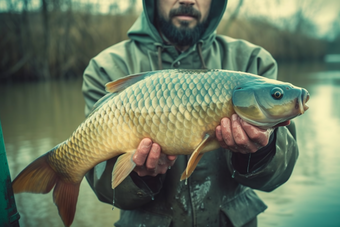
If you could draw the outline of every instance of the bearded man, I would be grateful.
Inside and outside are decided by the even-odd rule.
[[[202,158],[186,184],[179,180],[189,158],[185,155],[175,156],[168,156],[162,153],[162,148],[149,138],[142,139],[133,158],[136,168],[114,191],[111,187],[112,171],[116,158],[100,163],[85,176],[98,198],[103,202],[111,204],[121,209],[121,218],[114,226],[171,226],[175,227],[188,226],[257,226],[257,215],[265,210],[266,206],[252,189],[256,189],[269,192],[286,182],[290,176],[298,155],[294,124],[276,128],[272,133],[248,124],[241,120],[236,114],[231,119],[223,118],[216,130],[216,137],[220,144],[220,148],[206,153]],[[105,83],[132,74],[163,69],[197,69],[201,68],[216,69],[224,69],[247,72],[275,79],[277,75],[277,66],[275,61],[267,51],[246,41],[218,35],[215,31],[226,9],[227,0],[143,0],[144,11],[128,32],[129,39],[108,48],[92,59],[84,73],[83,92],[86,104],[85,115],[89,114],[95,102],[105,95]]]

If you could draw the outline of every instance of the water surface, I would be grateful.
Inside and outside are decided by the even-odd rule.
[[[282,227],[321,226],[340,226],[340,165],[339,138],[340,132],[340,66],[335,64],[328,65],[314,64],[279,65],[279,79],[307,88],[311,94],[311,98],[308,104],[310,108],[304,115],[296,119],[300,155],[292,176],[287,183],[270,193],[256,191],[269,207],[264,213],[259,216],[259,227],[265,227],[278,226]],[[70,136],[73,131],[84,119],[84,103],[81,92],[81,80],[63,80],[34,83],[8,84],[0,84],[0,119],[2,124],[5,144],[12,179],[30,162]],[[21,216],[20,221],[20,226],[63,226],[52,198],[52,194],[40,195],[28,193],[23,193],[15,196],[18,210]],[[112,226],[119,216],[119,209],[112,210],[112,206],[99,202],[87,183],[83,180],[80,190],[75,219],[72,227]]]
[[[3,129],[4,138],[8,161],[12,180],[26,165],[58,144],[68,138],[81,122],[85,119],[84,112],[84,103],[81,91],[81,80],[68,80],[66,81],[51,81],[35,83],[10,84],[0,85],[0,118]],[[54,226],[63,226],[56,207],[53,202],[52,193],[44,194],[21,193],[15,195],[16,202],[18,211],[21,217],[19,221],[21,227]],[[119,216],[119,209],[112,210],[112,206],[99,202],[99,201],[85,180],[81,184],[76,213],[72,227],[112,226]]]
[[[302,116],[295,120],[297,128],[297,134],[300,153],[296,166],[290,179],[284,185],[270,193],[257,192],[269,207],[264,213],[259,216],[259,220],[260,226],[297,227],[303,226],[314,227],[336,227],[340,226],[340,174],[340,154],[339,150],[340,132],[340,63],[326,65],[322,64],[283,65],[279,72],[279,79],[289,81],[296,85],[307,88],[311,96],[310,100],[307,105],[311,108]]]

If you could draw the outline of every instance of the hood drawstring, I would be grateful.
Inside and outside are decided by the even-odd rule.
[[[201,62],[202,66],[201,68],[203,69],[207,69],[207,67],[203,58],[202,49],[202,47],[203,43],[201,42],[200,41],[197,45],[198,54]]]
[[[162,60],[161,56],[162,50],[163,49],[162,45],[158,45],[160,44],[156,45],[158,53],[158,66],[159,70],[162,70],[163,69],[162,64]]]
[[[158,62],[158,66],[159,70],[162,70],[163,69],[162,64],[162,60],[161,53],[162,55],[163,46],[161,44],[157,43],[156,43],[157,50]],[[203,69],[207,69],[207,67],[204,60],[202,52],[202,47],[203,43],[201,42],[200,41],[197,45],[198,54],[202,65],[201,68]]]

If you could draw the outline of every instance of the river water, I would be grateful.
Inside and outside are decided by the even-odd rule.
[[[310,108],[304,115],[296,119],[297,131],[300,155],[292,176],[287,183],[270,193],[256,191],[269,207],[264,213],[259,215],[259,227],[299,227],[304,226],[315,227],[324,226],[331,227],[340,226],[340,154],[339,150],[340,120],[340,63],[325,64],[321,63],[311,63],[307,64],[279,64],[279,79],[304,87],[310,92],[311,98],[308,104]],[[30,162],[70,136],[73,131],[84,119],[84,103],[81,92],[81,79],[75,80],[49,81],[29,83],[0,84],[0,117],[12,180]],[[51,193],[45,195],[26,193],[15,195],[17,207],[21,217],[20,226],[63,226],[52,198]],[[119,217],[119,210],[109,205],[99,202],[85,180],[81,184],[76,214],[73,227],[111,226]]]

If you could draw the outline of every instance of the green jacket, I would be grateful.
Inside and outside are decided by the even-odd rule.
[[[113,191],[111,187],[111,176],[115,159],[101,163],[87,173],[86,178],[99,199],[106,203],[112,204],[121,209],[121,217],[115,226],[252,226],[256,226],[256,216],[265,210],[266,206],[252,189],[271,191],[286,182],[290,176],[298,155],[298,149],[295,137],[295,127],[292,123],[289,127],[280,127],[275,130],[268,145],[251,156],[247,155],[235,154],[222,148],[206,153],[187,182],[179,181],[181,174],[185,169],[188,157],[183,155],[178,157],[174,165],[166,174],[155,177],[140,177],[133,172]],[[276,63],[269,53],[260,47],[243,40],[239,40],[224,36],[216,35],[215,31],[226,9],[227,1],[213,1],[211,8],[213,12],[209,15],[210,24],[199,42],[180,55],[174,46],[164,44],[153,23],[154,1],[143,1],[144,11],[128,32],[129,39],[108,48],[92,59],[84,73],[83,92],[86,104],[85,115],[89,114],[95,102],[106,94],[104,85],[108,82],[132,74],[153,70],[176,68],[200,68],[204,65],[211,69],[224,69],[248,72],[271,78],[277,78],[277,67]]]

